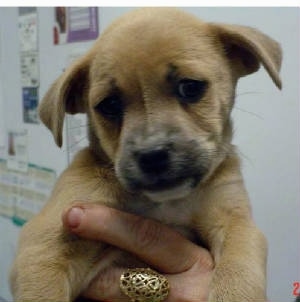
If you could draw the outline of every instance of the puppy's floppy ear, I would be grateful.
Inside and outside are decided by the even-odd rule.
[[[53,134],[56,143],[60,148],[62,145],[62,136],[64,117],[66,112],[71,114],[82,113],[86,112],[86,102],[89,83],[88,78],[90,61],[88,56],[86,56],[80,59],[72,65],[55,81],[47,92],[39,106],[39,113],[41,121],[50,129]]]
[[[237,74],[238,77],[244,76],[252,73],[258,70],[261,62],[264,67],[278,88],[281,89],[282,84],[279,74],[282,57],[282,53],[280,45],[275,41],[266,35],[259,31],[250,27],[224,24],[216,24],[212,23],[211,25],[214,32],[217,35],[224,46],[227,56],[232,62],[234,70]]]

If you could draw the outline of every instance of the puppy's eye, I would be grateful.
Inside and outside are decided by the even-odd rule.
[[[206,90],[208,85],[206,81],[202,81],[189,79],[182,79],[177,83],[176,92],[177,96],[183,101],[192,103],[198,101],[204,94]]]
[[[123,105],[121,100],[120,97],[116,96],[109,96],[101,101],[100,103],[95,106],[95,109],[104,116],[111,119],[116,119],[122,117],[123,111]]]

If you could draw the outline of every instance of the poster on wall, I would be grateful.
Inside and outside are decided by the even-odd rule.
[[[0,158],[2,158],[6,155],[5,150],[6,152],[6,137],[4,129],[5,129],[5,119],[4,100],[3,88],[2,83],[3,83],[2,78],[3,75],[1,61],[0,62],[0,130]],[[0,29],[0,46],[2,41],[1,38],[1,27]],[[1,59],[1,54],[0,56],[0,61]]]
[[[37,51],[29,51],[31,52],[27,52],[21,53],[21,81],[22,87],[37,87],[39,84],[39,68],[38,55]]]
[[[38,104],[38,89],[35,87],[25,87],[23,88],[22,88],[23,108],[23,121],[26,123],[38,123],[38,114],[37,110]]]
[[[42,209],[49,197],[56,180],[56,175],[55,171],[50,169],[29,163],[28,164],[28,169],[26,173],[14,171],[7,168],[6,160],[0,158],[0,215],[11,219],[16,224],[21,226],[35,215]]]
[[[28,168],[28,149],[27,130],[9,130],[7,136],[8,140],[7,149],[7,167],[8,169],[17,171],[22,172],[27,172]]]
[[[99,33],[98,26],[98,7],[55,7],[54,12],[53,43],[56,45],[77,42],[92,40],[97,38]]]
[[[72,163],[71,162],[77,152],[85,147],[89,146],[88,145],[87,122],[88,124],[86,114],[79,114],[73,115],[67,114],[66,119],[66,130],[67,134],[66,138],[68,159],[68,163]]]
[[[37,49],[37,12],[36,7],[20,7],[19,10],[19,16],[18,20],[19,32],[20,50],[21,52],[25,52],[36,51]]]
[[[39,72],[38,36],[37,24],[38,20],[37,11],[36,7],[19,7],[19,14],[18,22],[19,26],[19,35],[21,75],[22,96],[23,114],[23,119],[24,123],[39,123],[37,111],[38,103]]]
[[[72,163],[71,162],[77,152],[87,146],[88,146],[88,140],[87,127],[88,123],[86,114],[74,114],[76,115],[66,114],[66,142],[68,158],[68,163]],[[66,68],[72,64],[81,57],[83,56],[87,49],[77,48],[73,48],[67,57],[65,68]]]

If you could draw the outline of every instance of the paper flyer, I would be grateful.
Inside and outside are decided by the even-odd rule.
[[[26,123],[37,123],[39,122],[37,109],[38,105],[38,89],[35,87],[25,87],[23,88],[22,88],[23,108],[23,121]]]
[[[67,145],[68,163],[70,163],[77,152],[88,145],[87,123],[88,123],[86,114],[78,114],[74,115],[66,114],[66,127],[67,139],[66,141]],[[75,61],[81,57],[87,50],[78,48],[72,50],[68,56],[66,62],[66,68],[70,65]]]
[[[40,211],[48,199],[50,195],[56,180],[56,175],[55,171],[50,169],[31,164],[28,165],[28,171],[25,173],[9,170],[6,162],[4,159],[0,159],[0,215],[10,218],[18,225],[22,225]]]
[[[56,180],[56,173],[52,170],[35,165],[31,164],[30,163],[29,168],[27,175],[19,174],[19,185],[18,183],[19,190],[15,205],[15,209],[13,218],[14,222],[21,224],[32,218],[35,214],[39,213],[42,208],[45,204],[50,195]]]
[[[68,163],[70,163],[71,162],[77,152],[87,146],[88,146],[87,122],[87,118],[85,114],[81,114],[71,115],[68,114],[66,119],[67,139],[67,143]]]
[[[3,73],[4,66],[3,68],[2,59],[3,54],[0,50],[0,129],[5,129],[5,115],[4,102],[3,84],[3,77],[5,73],[4,71]],[[6,142],[5,139],[5,133],[4,131],[0,131],[0,157],[1,157],[4,151]],[[3,45],[4,41],[3,42],[2,29],[0,26],[0,45]]]
[[[39,70],[38,53],[35,51],[30,51],[32,52],[27,52],[21,53],[21,81],[22,87],[35,87],[39,86]]]
[[[84,41],[96,39],[99,35],[98,22],[98,7],[55,7],[54,10],[53,43],[56,45],[68,43]]]
[[[0,159],[0,214],[4,216],[11,217],[14,215],[14,206],[15,202],[14,197],[14,189],[16,189],[17,188],[13,185],[13,181],[14,175],[13,177],[13,172],[8,172],[8,171],[5,160]]]
[[[11,170],[22,172],[27,172],[28,168],[28,148],[27,143],[28,145],[27,136],[27,130],[9,130],[7,136],[8,141],[7,152],[7,168]]]
[[[3,131],[0,131],[0,157],[4,157],[5,148],[6,144],[6,134],[4,130],[5,128],[5,118],[4,101],[4,97],[2,87],[2,75],[0,75],[0,129],[3,129]],[[0,64],[0,72],[1,70],[1,62]]]
[[[21,79],[23,106],[23,119],[24,123],[39,123],[37,110],[38,102],[38,90],[40,78],[39,71],[38,37],[37,25],[38,21],[37,11],[36,7],[19,7],[19,16],[18,20],[19,26],[19,35],[21,72]]]
[[[20,51],[23,52],[36,51],[37,49],[37,17],[36,8],[32,8],[28,7],[29,8],[19,8],[19,31]]]

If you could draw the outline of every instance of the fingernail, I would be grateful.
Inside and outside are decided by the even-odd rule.
[[[68,215],[67,213],[67,218],[68,226],[71,228],[77,228],[80,224],[82,219],[83,213],[83,209],[78,207],[74,207],[70,209]]]

